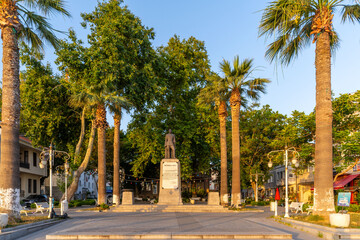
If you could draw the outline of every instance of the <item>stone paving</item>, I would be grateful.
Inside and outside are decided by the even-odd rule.
[[[94,212],[75,212],[73,209],[69,214],[71,218],[63,222],[48,228],[20,238],[20,240],[45,240],[47,235],[50,240],[50,235],[54,236],[59,235],[101,235],[108,236],[112,235],[125,236],[141,236],[148,238],[157,234],[163,239],[167,239],[167,235],[188,235],[193,237],[200,236],[211,236],[214,240],[216,235],[225,239],[232,239],[236,236],[247,234],[260,236],[261,234],[274,235],[280,234],[284,236],[292,233],[292,239],[302,240],[315,239],[320,239],[312,235],[278,223],[269,218],[273,213],[268,211],[268,206],[263,213],[248,213],[244,212],[234,213],[182,213],[178,212],[174,213],[136,213],[102,212],[98,213]]]

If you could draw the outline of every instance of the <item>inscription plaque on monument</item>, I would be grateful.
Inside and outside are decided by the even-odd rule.
[[[178,183],[179,174],[178,171],[178,162],[163,162],[162,171],[162,188],[165,189],[177,189],[179,184]]]

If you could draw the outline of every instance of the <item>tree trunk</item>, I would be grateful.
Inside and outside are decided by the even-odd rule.
[[[84,107],[82,112],[81,119],[81,131],[78,143],[77,143],[74,156],[74,163],[76,164],[79,160],[80,154],[80,150],[84,139],[85,133],[85,118],[86,108]]]
[[[330,37],[328,33],[324,32],[318,36],[316,44],[316,56],[315,60],[316,72],[316,127],[315,150],[315,165],[314,188],[314,214],[325,215],[335,211],[334,205],[333,184],[333,164],[332,160],[333,154],[332,147],[332,114],[331,91],[331,62]]]
[[[80,166],[74,173],[74,175],[73,180],[71,184],[68,188],[68,200],[72,199],[78,188],[79,178],[80,180],[81,175],[86,169],[90,160],[91,155],[93,147],[93,145],[96,133],[96,129],[94,121],[92,121],[91,131],[88,144],[87,150],[83,161]],[[64,193],[60,201],[64,200],[65,196]]]
[[[113,202],[116,206],[120,204],[120,178],[119,174],[120,160],[120,127],[121,115],[115,113],[114,118],[114,153],[113,166],[114,170],[113,177]]]
[[[224,205],[228,205],[228,186],[227,181],[228,183],[227,174],[227,153],[226,132],[226,119],[227,115],[226,102],[221,100],[218,112],[220,123],[220,135],[221,157],[221,181],[220,192],[221,204]]]
[[[99,105],[98,105],[96,113],[96,122],[98,134],[98,203],[99,205],[104,203],[106,204],[107,203],[106,198],[106,129],[108,126],[106,120],[106,111],[105,107],[103,104]]]
[[[232,175],[232,190],[231,205],[237,207],[241,205],[241,193],[240,170],[240,141],[239,126],[240,104],[240,93],[238,89],[234,89],[231,94],[230,102],[231,106],[232,122]]]
[[[6,26],[1,29],[3,45],[3,55],[2,64],[3,62],[2,91],[2,111],[1,134],[1,147],[0,174],[1,178],[0,185],[0,212],[5,212],[12,216],[19,217],[21,208],[20,203],[20,151],[19,136],[20,114],[20,97],[19,62],[19,52],[17,34],[15,30],[10,26]]]

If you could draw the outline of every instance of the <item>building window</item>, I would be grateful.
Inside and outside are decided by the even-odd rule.
[[[37,165],[37,156],[36,152],[33,152],[33,166],[36,167]]]
[[[33,180],[33,193],[37,193],[37,180]]]
[[[32,191],[32,183],[31,179],[28,179],[28,193],[31,193]]]
[[[28,164],[29,162],[29,158],[28,151],[24,151],[24,163]]]

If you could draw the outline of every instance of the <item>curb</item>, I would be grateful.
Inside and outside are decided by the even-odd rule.
[[[338,228],[333,228],[305,222],[290,219],[286,219],[282,218],[280,219],[274,219],[274,220],[285,224],[289,226],[322,238],[330,240],[337,239],[360,239],[360,229]]]
[[[64,221],[66,219],[58,219],[60,220],[54,219],[49,219],[51,220],[39,221],[41,222],[32,223],[14,227],[3,229],[0,232],[0,239],[3,240],[10,240],[19,238],[31,233],[48,227]]]
[[[124,234],[120,235],[116,234],[112,235],[101,234],[93,235],[47,235],[45,239],[56,240],[78,240],[101,239],[292,239],[292,234],[189,234],[161,233],[157,233],[159,234],[153,233],[155,234],[127,234],[129,235]]]

